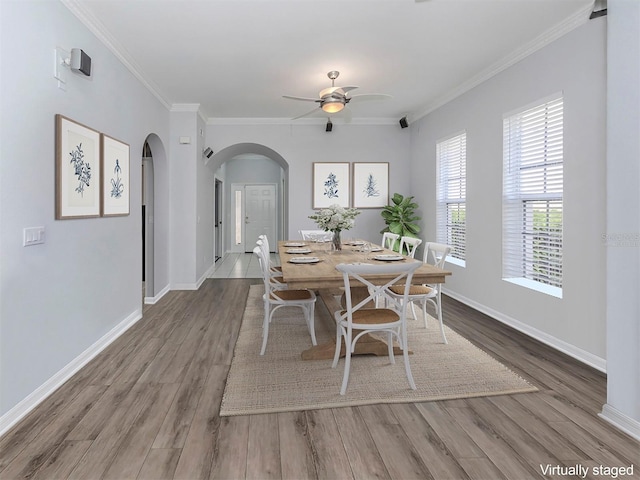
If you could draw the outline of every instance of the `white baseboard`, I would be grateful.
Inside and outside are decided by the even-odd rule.
[[[583,363],[606,374],[606,360],[537,329],[470,299],[456,293],[443,288],[443,293],[515,329],[578,360]]]
[[[73,360],[1,417],[0,418],[0,436],[4,435],[6,432],[49,396],[91,360],[126,331],[139,320],[143,317],[141,310],[136,310]]]
[[[156,296],[152,297],[144,297],[144,304],[154,304],[158,302],[164,295],[170,291],[170,285],[166,285]]]
[[[198,290],[199,286],[197,283],[177,283],[171,285],[171,290]]]
[[[215,264],[210,266],[208,270],[199,278],[196,284],[197,284],[197,289],[201,288],[200,287],[204,282],[211,274],[214,270]]]
[[[602,412],[598,414],[599,417],[631,436],[640,442],[640,421],[634,419],[624,414],[607,403],[603,407]]]
[[[208,270],[194,283],[177,283],[171,285],[171,290],[198,290],[204,281],[212,274],[215,269],[215,263],[210,266]]]

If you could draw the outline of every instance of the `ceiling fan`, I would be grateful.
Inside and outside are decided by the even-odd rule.
[[[287,95],[283,95],[283,98],[297,100],[314,102],[320,104],[315,108],[308,112],[293,118],[294,120],[318,112],[318,106],[325,114],[334,114],[340,112],[345,112],[345,121],[349,121],[351,117],[350,109],[344,107],[352,101],[371,100],[391,98],[391,95],[385,94],[361,94],[348,96],[348,93],[359,87],[355,86],[349,86],[335,87],[335,81],[339,75],[339,71],[331,71],[326,74],[332,82],[332,86],[324,89],[319,92],[318,98],[300,97]]]

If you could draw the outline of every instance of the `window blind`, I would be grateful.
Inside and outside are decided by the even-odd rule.
[[[542,104],[507,117],[503,123],[504,158],[503,193],[503,278],[508,279],[526,279],[555,287],[562,288],[563,156],[563,97],[556,97]]]
[[[449,244],[452,248],[450,256],[464,261],[466,252],[466,131],[437,143],[437,166],[438,170],[437,203],[437,242]]]

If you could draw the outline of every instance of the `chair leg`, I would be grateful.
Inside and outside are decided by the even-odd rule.
[[[440,295],[438,295],[437,300],[437,310],[438,318],[440,325],[441,334],[443,339],[443,344],[448,344],[445,333],[442,316],[442,311],[441,300]]]
[[[403,329],[402,336],[400,341],[403,345],[403,359],[404,361],[406,374],[409,385],[412,390],[416,390],[416,386],[413,378],[410,366],[408,349],[407,334],[406,329]]]
[[[412,318],[417,320],[417,316],[416,315],[414,301],[410,302],[412,314]]]
[[[394,348],[393,343],[393,335],[391,331],[389,331],[387,336],[388,352],[389,360],[391,364],[395,364]]]
[[[315,304],[311,302],[305,309],[305,313],[308,318],[307,322],[308,328],[310,332],[312,343],[313,346],[317,345],[314,322],[315,322],[315,318],[314,309]]]
[[[409,361],[408,349],[406,347],[403,353],[406,373],[409,385],[412,390],[416,390],[417,387],[416,387],[412,374]]]
[[[336,327],[337,331],[336,332],[336,344],[332,366],[333,369],[337,366],[340,356],[341,347],[342,341],[342,333],[341,328],[339,324],[337,324]]]
[[[270,314],[270,307],[268,302],[265,302],[264,310],[265,309],[263,324],[263,339],[261,348],[260,355],[264,355],[265,354],[268,337],[269,330]]]
[[[347,328],[347,335],[345,338],[346,351],[345,360],[345,364],[342,384],[340,392],[340,395],[345,395],[347,389],[349,377],[350,370],[351,352],[352,348],[351,344],[352,338],[351,331]]]
[[[427,300],[425,299],[423,299],[421,303],[422,307],[425,329],[428,328],[427,317]]]

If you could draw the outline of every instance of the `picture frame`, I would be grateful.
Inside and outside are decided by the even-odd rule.
[[[101,216],[125,216],[130,214],[130,149],[129,145],[105,134],[101,134],[101,141],[102,163],[102,191]]]
[[[332,162],[314,162],[313,166],[312,183],[313,209],[318,209],[325,208],[331,205],[336,204],[346,208],[350,206],[350,167],[349,163]]]
[[[353,206],[360,209],[371,208],[382,208],[389,203],[389,162],[376,162],[372,163],[360,162],[353,162]]]
[[[100,194],[101,180],[100,132],[77,122],[60,114],[56,114],[55,118],[56,142],[56,160],[55,175],[56,179],[55,196],[55,216],[56,220],[99,217],[101,210]]]

